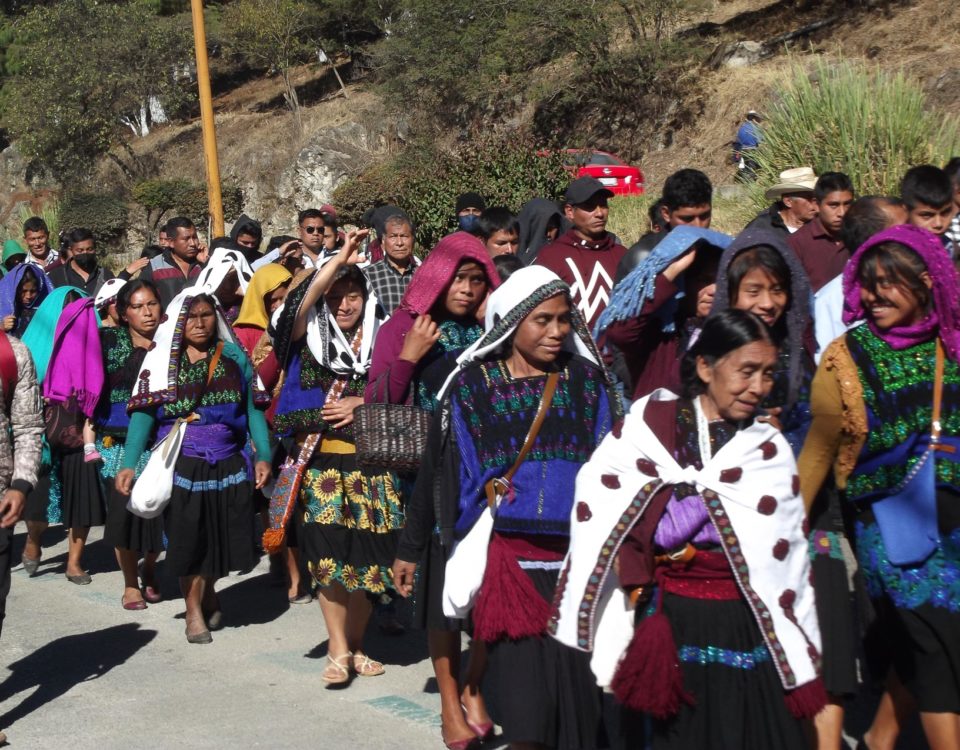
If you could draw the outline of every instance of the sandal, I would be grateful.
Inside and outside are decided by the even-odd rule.
[[[353,662],[352,664],[354,672],[359,676],[364,677],[370,677],[382,675],[385,671],[383,664],[377,661],[373,660],[367,655],[361,652],[356,652],[353,656]]]
[[[349,669],[343,662],[351,658],[352,654],[348,652],[338,657],[327,656],[327,664],[322,674],[323,681],[329,685],[335,685],[347,683],[349,679]]]

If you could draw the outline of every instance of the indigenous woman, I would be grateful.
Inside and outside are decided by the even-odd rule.
[[[375,349],[365,396],[368,402],[404,403],[410,401],[431,412],[436,408],[437,393],[453,366],[455,355],[479,339],[484,333],[477,316],[488,292],[498,284],[498,274],[482,242],[469,233],[457,232],[443,238],[428,254],[411,281],[399,308],[384,326]],[[466,678],[467,687],[462,695],[459,684],[461,622],[445,619],[437,608],[429,612],[422,601],[418,601],[417,619],[429,632],[430,651],[441,697],[443,736],[452,743],[472,741],[476,733],[468,726],[467,719],[485,735],[492,726],[478,689],[484,662],[481,647],[471,648],[470,671]],[[427,547],[424,570],[443,565],[445,556],[435,537]]]
[[[619,378],[633,388],[626,393],[636,399],[661,387],[677,390],[680,382],[679,362],[713,303],[717,265],[722,250],[730,244],[731,238],[719,232],[681,225],[664,237],[648,257],[613,288],[610,303],[599,318],[595,332],[601,346],[611,345],[619,351],[614,366]]]
[[[284,365],[285,377],[273,422],[280,433],[295,436],[297,462],[307,465],[297,500],[297,536],[301,555],[319,591],[319,600],[329,639],[327,662],[321,678],[329,685],[347,683],[352,673],[363,677],[384,674],[383,665],[367,656],[362,641],[372,610],[372,599],[393,588],[389,573],[404,516],[395,475],[358,467],[352,429],[354,408],[362,404],[370,358],[384,314],[356,264],[356,252],[367,231],[351,232],[339,252],[289,295],[277,325],[275,340],[277,358]]]
[[[253,474],[257,488],[263,486],[270,477],[268,433],[249,360],[232,338],[232,334],[214,298],[189,287],[174,298],[145,358],[128,408],[131,412],[123,460],[115,481],[118,492],[128,496],[134,483],[135,471],[155,426],[161,439],[182,419],[188,419],[181,450],[175,465],[172,494],[165,510],[164,527],[169,540],[165,565],[179,578],[186,605],[186,636],[189,643],[211,643],[210,631],[222,627],[222,617],[214,583],[230,571],[252,566],[252,482],[244,447],[250,434],[257,456]]]
[[[622,426],[613,429],[577,477],[570,550],[559,580],[553,634],[564,643],[594,653],[591,664],[599,685],[612,687],[617,698],[630,709],[653,716],[653,748],[806,748],[801,719],[815,715],[827,698],[818,677],[820,643],[803,525],[804,513],[793,455],[779,430],[755,417],[772,386],[778,353],[768,326],[750,313],[732,310],[712,315],[682,362],[683,396],[661,389],[635,403]]]
[[[904,686],[918,707],[929,746],[935,749],[960,747],[960,504],[960,431],[956,417],[960,404],[960,291],[951,261],[934,235],[914,226],[897,226],[876,234],[855,252],[844,273],[845,323],[867,322],[834,341],[825,351],[812,387],[813,422],[800,459],[803,496],[812,503],[832,466],[835,480],[855,516],[855,549],[868,592],[876,608],[883,652],[893,655],[892,688]],[[893,748],[900,726],[890,721],[880,727],[876,722],[865,738],[871,748]],[[942,417],[933,424],[937,372],[942,366]],[[940,447],[923,460],[938,426]],[[919,471],[928,461],[936,474]]]
[[[812,297],[807,276],[797,257],[778,232],[757,228],[743,231],[725,251],[720,260],[713,311],[720,311],[731,307],[754,313],[769,327],[779,348],[779,363],[774,386],[763,405],[769,414],[776,415],[795,454],[799,453],[809,422],[809,389],[814,367],[812,330],[810,308]]]
[[[69,392],[45,408],[47,472],[42,471],[37,485],[28,497],[24,517],[27,522],[28,535],[23,554],[24,569],[32,576],[36,571],[41,558],[41,536],[50,523],[62,522],[69,530],[66,576],[71,583],[87,585],[92,579],[82,566],[82,555],[90,526],[104,524],[105,513],[96,464],[84,460],[81,410],[91,408],[91,393],[99,394],[100,385],[91,380],[81,400],[69,398]],[[45,399],[51,393],[44,385],[49,372],[55,370],[61,374],[71,369],[89,372],[95,377],[99,370],[99,353],[85,345],[78,351],[63,351],[54,363],[52,353],[63,323],[82,314],[87,294],[76,287],[59,287],[50,292],[37,310],[23,337],[23,342],[30,350]],[[96,337],[96,322],[91,332],[89,327],[81,338],[85,343]],[[59,377],[55,393],[63,395],[63,381]]]
[[[430,435],[430,448],[412,502],[416,510],[395,565],[398,587],[409,594],[417,561],[430,543],[435,522],[442,554],[468,535],[488,508],[487,482],[504,476],[520,458],[495,514],[486,560],[476,561],[484,577],[472,613],[475,638],[486,642],[500,706],[500,723],[513,747],[589,748],[598,746],[601,695],[591,682],[586,657],[543,637],[558,570],[567,546],[574,477],[611,424],[617,401],[611,399],[610,382],[579,312],[571,304],[569,288],[551,271],[536,265],[516,271],[489,299],[486,314],[490,330],[458,359],[461,369],[451,376]],[[425,571],[428,619],[440,622],[444,616],[466,616],[442,602],[463,580],[449,573],[441,580],[432,580],[439,565],[432,560]],[[544,418],[525,457],[519,454],[544,399]],[[468,747],[467,743],[443,735],[449,747]],[[549,383],[554,390],[549,399],[544,395]],[[444,721],[445,732],[456,728]]]
[[[269,324],[270,318],[283,302],[286,296],[292,277],[289,271],[279,264],[271,263],[258,269],[253,275],[242,302],[234,328],[235,335],[247,354],[252,358],[256,346]]]
[[[0,281],[0,320],[6,333],[21,338],[38,308],[53,288],[46,274],[38,267],[32,264],[20,264],[7,273]]]
[[[240,307],[253,274],[251,267],[240,249],[228,238],[218,238],[212,242],[210,258],[198,276],[194,286],[213,296],[219,303],[228,323],[232,325],[238,316]]]
[[[124,444],[129,424],[127,405],[133,394],[142,363],[160,323],[163,312],[156,287],[150,281],[136,280],[125,284],[110,307],[115,308],[119,325],[99,329],[104,365],[104,388],[96,410],[97,449],[104,461],[100,469],[107,495],[107,518],[103,539],[114,546],[117,559],[124,578],[123,607],[129,610],[140,610],[146,607],[145,600],[155,604],[161,599],[156,581],[155,565],[158,554],[163,550],[162,518],[143,519],[131,513],[126,507],[126,499],[115,490],[114,479],[124,460]],[[135,468],[137,477],[146,464],[148,455],[145,451]],[[144,559],[142,571],[143,591],[138,584],[138,559],[142,555]]]

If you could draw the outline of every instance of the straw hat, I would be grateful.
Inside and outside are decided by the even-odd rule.
[[[767,189],[764,196],[768,200],[779,200],[783,195],[792,193],[813,192],[818,178],[811,167],[801,167],[787,170],[780,173],[780,182]]]

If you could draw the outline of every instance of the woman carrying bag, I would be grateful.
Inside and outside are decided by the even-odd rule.
[[[420,595],[432,620],[471,614],[475,639],[486,641],[505,737],[517,747],[592,748],[599,744],[600,691],[591,682],[587,658],[544,637],[559,566],[567,547],[575,476],[614,421],[618,402],[580,313],[571,305],[569,287],[548,269],[536,266],[518,270],[489,298],[486,314],[491,329],[458,359],[459,366],[443,389],[440,410],[431,429],[428,454],[419,474],[394,570],[398,590],[407,597],[412,591],[416,568],[437,524],[441,544],[448,561],[446,576],[436,563],[420,573],[423,583]],[[480,573],[478,592],[457,590],[468,579],[450,574],[450,563],[459,556],[455,546],[476,538],[474,529],[487,536],[469,568]],[[476,601],[455,611],[446,602]],[[496,507],[491,534],[489,520],[491,500]]]
[[[810,505],[831,469],[853,516],[855,550],[868,593],[876,609],[879,647],[867,652],[893,657],[890,687],[901,716],[907,709],[903,697],[914,699],[930,748],[960,748],[960,428],[960,288],[950,259],[935,236],[914,226],[896,226],[875,235],[857,250],[844,270],[845,323],[865,322],[834,341],[825,351],[813,383],[811,402],[813,421],[799,460],[803,496]],[[899,729],[896,720],[870,727],[871,746],[893,747]]]
[[[129,407],[131,415],[122,467],[116,478],[117,491],[128,496],[133,486],[136,466],[156,425],[158,438],[164,438],[179,419],[189,419],[174,470],[172,492],[164,514],[164,525],[169,541],[165,564],[178,577],[186,604],[186,636],[189,643],[211,643],[210,630],[222,628],[222,616],[213,583],[231,571],[252,566],[252,480],[261,488],[270,477],[268,430],[261,408],[265,394],[257,391],[251,364],[236,342],[214,298],[191,287],[174,298],[146,356]],[[256,450],[256,465],[252,473],[243,451],[249,434]]]

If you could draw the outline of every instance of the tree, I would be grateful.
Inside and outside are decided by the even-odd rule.
[[[179,106],[191,93],[189,82],[174,78],[173,65],[187,55],[189,38],[178,19],[157,17],[142,3],[115,5],[86,0],[65,0],[48,6],[36,6],[15,22],[15,38],[7,52],[8,79],[4,82],[0,118],[12,137],[19,141],[25,153],[62,181],[84,180],[96,158],[108,152],[130,179],[144,169],[120,135],[126,126],[139,135],[149,131],[151,103],[162,103],[169,107]],[[126,161],[110,150],[117,142],[125,149]]]
[[[302,129],[300,104],[291,75],[293,67],[313,59],[321,45],[320,41],[321,13],[317,4],[296,0],[237,0],[223,9],[222,26],[227,36],[225,43],[227,50],[244,58],[249,64],[275,70],[281,75],[284,88],[284,99],[294,118],[298,134]]]

